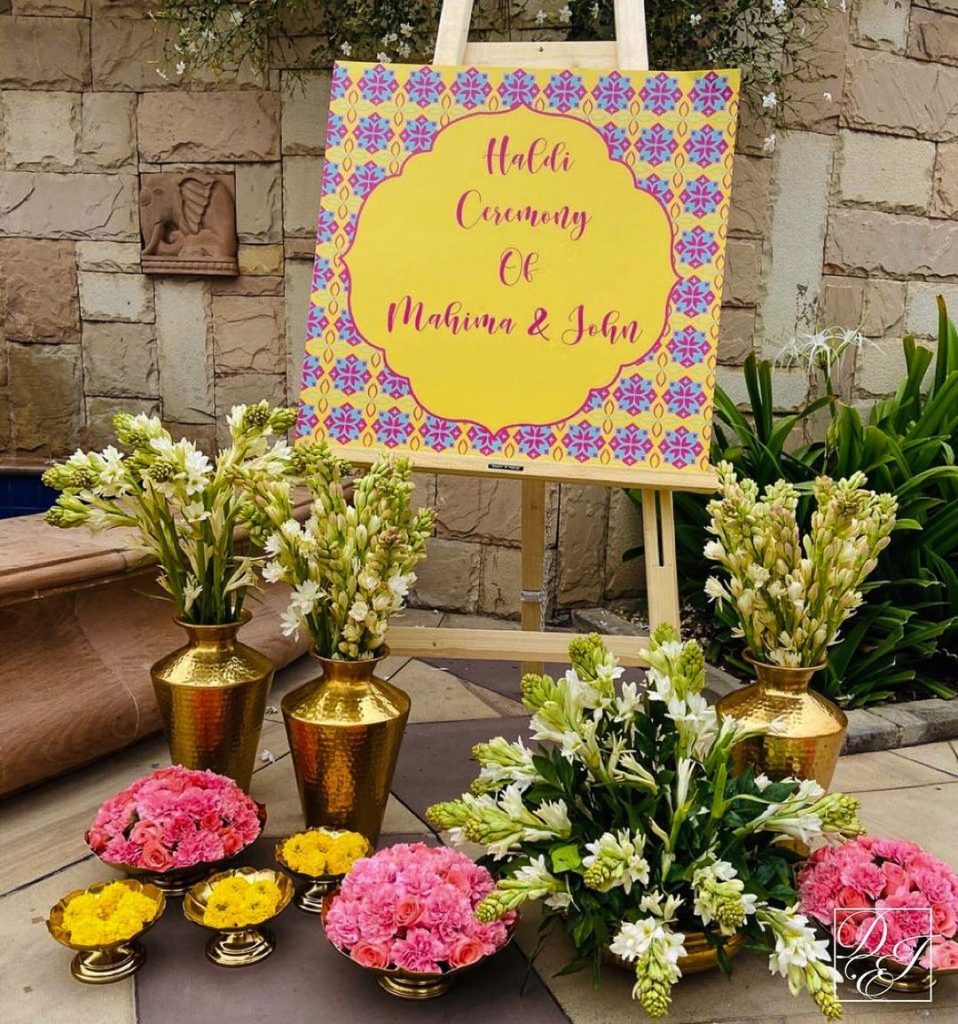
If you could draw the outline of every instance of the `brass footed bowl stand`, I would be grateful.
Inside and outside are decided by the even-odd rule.
[[[247,966],[258,962],[269,956],[275,948],[276,942],[274,933],[264,925],[283,911],[292,899],[294,889],[292,881],[284,872],[244,867],[218,873],[192,887],[183,900],[183,914],[191,921],[214,932],[206,947],[206,956],[214,963],[220,966],[233,968]],[[275,912],[254,924],[239,928],[225,928],[213,927],[205,923],[204,916],[213,885],[219,880],[241,874],[251,881],[273,881],[279,886],[282,898]]]

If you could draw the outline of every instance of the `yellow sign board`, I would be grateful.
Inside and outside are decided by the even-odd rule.
[[[299,436],[325,437],[342,449],[388,449],[409,454],[424,467],[535,471],[560,478],[625,479],[637,468],[704,471],[707,459],[738,85],[736,72],[635,72],[345,64],[334,69],[299,422]]]

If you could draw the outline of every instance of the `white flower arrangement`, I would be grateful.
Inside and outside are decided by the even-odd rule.
[[[247,589],[256,585],[253,555],[240,553],[234,546],[234,532],[254,506],[256,490],[275,480],[296,478],[303,461],[286,443],[284,435],[296,417],[293,409],[273,409],[267,401],[233,407],[228,420],[232,442],[212,461],[185,438],[175,442],[156,417],[121,413],[112,418],[122,452],[112,445],[99,452],[78,451],[43,474],[44,484],[62,492],[44,518],[58,527],[87,526],[95,530],[126,526],[137,531],[130,545],[160,563],[159,584],[170,596],[180,621],[193,624],[221,624],[239,621]]]
[[[304,480],[313,498],[309,516],[303,525],[293,518],[289,485],[277,485],[264,495],[251,526],[267,552],[264,578],[285,581],[293,588],[290,603],[283,617],[283,630],[288,636],[307,628],[319,656],[349,660],[376,658],[383,645],[389,618],[401,609],[416,578],[411,569],[425,556],[425,543],[433,528],[434,512],[430,509],[412,509],[411,463],[402,459],[383,459],[355,481],[351,503],[345,498],[344,479],[350,468],[344,461],[326,456]]]
[[[782,479],[760,493],[753,480],[738,480],[730,463],[718,465],[721,495],[706,506],[711,519],[707,530],[716,537],[705,545],[704,556],[719,563],[725,572],[725,580],[712,576],[706,582],[706,593],[716,601],[729,603],[739,620],[734,634],[743,638],[754,659],[786,667],[817,666],[826,661],[828,646],[834,642],[842,625],[862,603],[861,585],[873,570],[895,524],[897,502],[894,496],[866,490],[862,472],[838,481],[820,476],[811,487],[816,508],[812,515],[810,532],[802,537],[795,517],[800,491]]]
[[[702,931],[726,970],[730,967],[725,945],[739,932],[768,953],[770,971],[785,975],[793,995],[805,988],[829,1021],[842,1016],[827,955],[798,910],[790,839],[838,838],[861,833],[855,799],[838,793],[828,795],[814,782],[787,779],[773,782],[748,770],[733,778],[731,748],[757,731],[730,719],[721,720],[702,697],[705,658],[696,642],[681,643],[668,627],[658,629],[647,653],[648,689],[638,702],[599,637],[577,639],[570,646],[572,669],[559,679],[530,674],[522,681],[523,703],[533,715],[530,728],[540,743],[531,748],[498,737],[473,749],[481,770],[469,793],[429,808],[427,817],[456,843],[465,840],[486,846],[485,863],[497,877],[497,887],[476,908],[480,919],[493,920],[531,900],[542,900],[550,920],[564,924],[579,954],[568,969],[591,966],[598,972],[608,952],[633,966],[636,976],[633,994],[652,1018],[667,1013],[689,930]]]

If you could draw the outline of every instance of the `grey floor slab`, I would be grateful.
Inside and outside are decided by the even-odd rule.
[[[527,738],[527,716],[473,721],[441,722],[407,726],[392,787],[393,791],[407,807],[420,817],[424,816],[426,808],[436,802],[453,799],[465,791],[478,772],[477,764],[471,758],[472,746],[499,734],[511,741],[522,735]]]
[[[90,986],[77,983],[68,972],[73,952],[51,938],[45,924],[50,908],[66,893],[99,881],[107,881],[117,877],[92,857],[0,899],[0,1021],[9,1024],[135,1024],[133,986],[130,979],[105,986]]]
[[[521,667],[519,662],[502,660],[488,661],[476,659],[427,658],[422,660],[428,664],[491,690],[516,701],[520,700]],[[548,664],[544,670],[553,677],[564,674],[568,666],[559,664]]]
[[[326,941],[318,918],[289,908],[272,923],[278,946],[271,958],[251,967],[231,971],[214,965],[205,959],[204,949],[209,933],[184,919],[176,903],[149,935],[149,963],[136,979],[137,1024],[212,1024],[281,1021],[292,1024],[332,1020],[344,1024],[383,1024],[408,1021],[417,1024],[486,1024],[490,1021],[521,1021],[525,1024],[558,1024],[567,1018],[534,973],[521,993],[527,963],[516,946],[469,973],[447,996],[428,1002],[404,1002],[383,992],[368,973],[341,958]],[[269,850],[259,843],[249,862],[269,864]]]

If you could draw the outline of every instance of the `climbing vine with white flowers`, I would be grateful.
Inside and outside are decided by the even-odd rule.
[[[442,0],[250,0],[230,6],[221,0],[168,0],[152,17],[170,27],[166,67],[156,69],[164,77],[184,76],[197,66],[227,72],[247,65],[264,74],[270,69],[310,70],[330,66],[335,59],[417,62],[431,59]],[[830,7],[846,8],[841,0],[675,0],[645,0],[651,68],[690,69],[737,66],[744,72],[746,96],[774,127],[787,107],[789,81],[809,76],[814,63],[815,43]],[[473,14],[473,38],[567,39],[580,40],[614,37],[613,1],[605,0],[527,0],[479,0]]]

